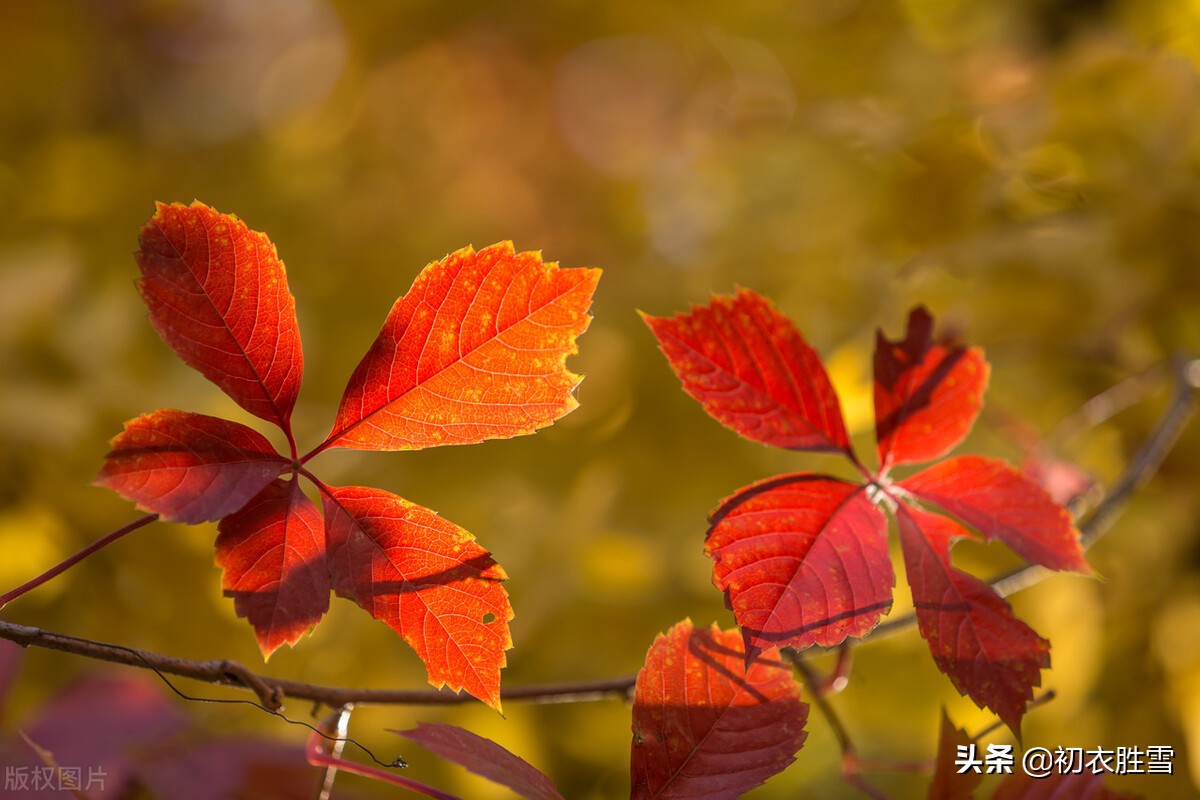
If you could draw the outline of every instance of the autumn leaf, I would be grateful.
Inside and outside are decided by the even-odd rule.
[[[989,585],[950,566],[950,550],[953,539],[965,537],[968,533],[949,518],[901,505],[896,511],[902,549],[920,633],[927,642],[938,668],[949,677],[959,692],[970,697],[978,706],[990,708],[1016,733],[1028,704],[1033,698],[1033,689],[1041,685],[1040,670],[1050,666],[1049,643],[1014,615],[1010,606]]]
[[[669,319],[642,315],[687,393],[697,400],[714,419],[748,439],[773,446],[802,450],[851,452],[838,398],[818,355],[787,318],[762,296],[743,288],[733,297],[714,297],[710,303]]]
[[[470,534],[427,509],[379,489],[353,487],[327,487],[323,494],[329,567],[335,593],[353,600],[375,618],[387,623],[411,645],[426,665],[430,685],[466,691],[500,710],[500,669],[506,665],[505,651],[512,646],[508,623],[514,616],[502,583],[507,576]]]
[[[565,357],[576,352],[575,338],[589,325],[588,307],[601,271],[594,269],[561,269],[532,252],[516,254],[508,241],[475,252],[468,247],[426,267],[409,290],[392,308],[379,335],[349,381],[330,434],[317,451],[333,447],[379,450],[408,450],[448,444],[465,444],[532,433],[573,410],[577,404],[572,394],[581,377],[565,369]]]
[[[527,762],[496,743],[462,728],[446,724],[420,722],[416,729],[395,732],[447,760],[464,767],[471,772],[506,787],[527,800],[563,800],[562,796],[549,778]]]
[[[94,483],[112,490],[165,519],[192,524],[219,519],[240,508],[290,466],[261,434],[241,424],[220,418],[169,409],[160,409],[127,422],[124,431],[111,441],[112,450]]]
[[[713,581],[724,593],[744,634],[748,658],[769,647],[837,646],[849,636],[861,637],[873,627],[890,607],[895,578],[887,546],[885,517],[868,499],[862,486],[815,474],[784,475],[752,485],[723,502],[713,517],[704,550],[714,562]]]
[[[136,676],[115,673],[106,675],[84,675],[56,694],[20,726],[25,742],[16,735],[0,740],[0,751],[5,768],[30,774],[47,767],[43,754],[47,754],[61,767],[81,767],[80,784],[86,783],[88,776],[103,776],[102,787],[108,797],[132,796],[139,779],[139,753],[149,753],[157,746],[180,735],[187,727],[186,719],[179,705],[168,701],[153,684]],[[67,796],[52,781],[43,791],[35,793],[36,784],[27,785],[31,797],[51,798]],[[19,789],[5,797],[21,794]]]
[[[500,709],[500,673],[512,644],[508,624],[514,615],[502,584],[506,574],[470,534],[427,509],[379,489],[326,486],[306,464],[328,448],[410,449],[532,434],[577,407],[572,393],[581,379],[564,365],[591,319],[588,312],[600,269],[562,269],[533,252],[517,254],[509,241],[476,252],[468,247],[426,267],[392,309],[380,334],[349,380],[331,435],[301,458],[289,424],[303,373],[301,342],[285,269],[269,239],[238,220],[195,201],[191,206],[159,204],[139,236],[140,289],[155,327],[173,350],[251,412],[283,429],[292,457],[281,456],[259,432],[229,420],[164,409],[131,420],[116,438],[96,481],[168,520],[190,523],[220,520],[215,562],[224,570],[222,585],[239,615],[251,623],[264,658],[312,630],[328,609],[330,589],[354,601],[402,635],[423,660],[433,686],[464,690]],[[321,491],[324,516],[299,487],[303,476]]]
[[[303,493],[297,480],[275,480],[241,509],[221,520],[216,545],[216,562],[224,571],[222,586],[227,596],[233,597],[238,616],[248,619],[254,630],[265,660],[282,644],[292,645],[319,622],[329,606],[330,580],[325,559],[325,542],[322,518],[317,508]]]
[[[971,527],[988,539],[1000,539],[1029,562],[1055,569],[1090,573],[1071,517],[1032,481],[999,460],[970,456],[945,459],[897,482],[887,474],[893,466],[940,458],[965,439],[979,414],[990,368],[979,349],[934,343],[933,320],[923,307],[912,310],[904,339],[893,341],[878,333],[874,393],[879,466],[872,472],[858,460],[847,442],[837,397],[818,356],[787,319],[753,291],[740,290],[734,298],[720,297],[671,319],[644,317],[684,387],[715,419],[746,437],[772,446],[840,452],[863,478],[859,484],[812,473],[785,474],[753,483],[725,500],[711,518],[704,550],[714,562],[713,579],[741,628],[749,657],[770,646],[832,646],[867,634],[891,606],[894,576],[886,541],[885,508],[897,518],[920,627],[935,660],[959,690],[997,713],[1016,732],[1048,656],[1049,644],[1013,615],[1009,606],[986,584],[949,566],[950,541]],[[929,505],[957,521],[927,513]]]
[[[1079,542],[1080,535],[1066,510],[1054,502],[1042,488],[1015,469],[998,460],[971,456],[943,460],[899,482],[899,486],[922,500],[935,504],[990,539],[999,539],[1028,561],[1052,569],[1091,573]]]
[[[144,796],[177,800],[211,800],[215,798],[253,798],[257,800],[306,797],[321,775],[305,763],[304,748],[236,735],[213,738],[196,727],[189,726],[179,704],[167,699],[156,679],[138,674],[92,673],[79,677],[22,720],[14,731],[9,724],[0,739],[0,758],[8,775],[5,796],[41,800],[70,797],[106,798]],[[0,643],[0,667],[4,666],[7,645],[20,654],[22,649],[6,641]],[[51,762],[61,768],[62,784],[49,770]],[[5,704],[6,687],[0,685],[0,708]],[[67,787],[72,780],[80,787],[77,793]]]
[[[989,368],[979,348],[949,347],[932,343],[932,318],[922,306],[911,311],[905,340],[889,341],[880,330],[876,337],[874,395],[880,474],[885,474],[892,465],[928,461],[944,456],[966,437],[979,413],[988,378]]]
[[[956,765],[960,747],[969,747],[973,742],[965,731],[956,727],[943,709],[933,778],[929,787],[928,800],[972,800],[975,792],[982,780],[982,773],[977,773],[972,770],[960,771]]]
[[[633,800],[737,798],[788,766],[806,739],[807,705],[801,701],[799,684],[773,647],[748,661],[737,630],[697,629],[686,619],[664,635],[657,636],[638,675],[632,717],[631,775]]]
[[[156,330],[181,359],[211,380],[247,411],[288,431],[303,372],[303,357],[293,298],[289,291],[283,262],[279,260],[274,246],[264,234],[250,230],[238,217],[218,212],[196,201],[189,206],[157,203],[156,212],[141,231],[137,261],[143,274],[138,284]]]

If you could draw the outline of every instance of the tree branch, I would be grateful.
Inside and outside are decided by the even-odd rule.
[[[271,677],[255,673],[236,661],[224,660],[195,661],[16,624],[0,621],[0,638],[10,640],[23,647],[39,647],[174,675],[217,685],[233,687],[253,692],[263,706],[272,711],[279,710],[285,698],[308,700],[334,709],[349,704],[439,705],[462,704],[475,701],[472,696],[441,690],[401,690],[352,688],[325,686]],[[629,698],[636,680],[634,675],[593,681],[518,687],[501,691],[502,700],[548,704],[590,702],[616,697]]]
[[[90,544],[70,557],[49,570],[5,594],[0,597],[0,610],[9,603],[50,580],[97,551],[130,533],[158,519],[159,514],[148,514],[138,519]]]

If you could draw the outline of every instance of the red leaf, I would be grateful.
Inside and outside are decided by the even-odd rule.
[[[955,763],[958,756],[958,747],[971,745],[972,741],[965,731],[955,727],[943,709],[934,774],[928,794],[929,800],[972,800],[975,791],[982,780],[982,774],[970,770],[961,773]]]
[[[276,479],[239,511],[224,518],[219,525],[219,535],[216,541],[216,562],[224,571],[222,586],[227,596],[233,597],[238,616],[248,619],[254,630],[265,660],[282,644],[292,645],[319,622],[329,606],[330,581],[325,558],[325,544],[322,518],[317,508],[301,490],[295,477],[290,481]]]
[[[10,692],[20,670],[24,655],[24,648],[8,640],[0,640],[0,720],[4,720]]]
[[[969,696],[978,705],[992,709],[1019,737],[1021,720],[1039,682],[1041,669],[1050,667],[1049,643],[1014,615],[1010,606],[987,584],[950,566],[951,541],[968,533],[949,518],[900,505],[896,511],[901,543],[920,632],[928,644],[938,668],[949,677],[960,693]]]
[[[694,306],[691,312],[668,319],[642,315],[685,389],[717,421],[748,439],[774,446],[799,450],[840,451],[850,454],[850,445],[836,394],[818,355],[789,320],[766,299],[751,290],[740,289],[734,297],[714,296],[708,306]]]
[[[875,386],[874,393],[880,474],[885,473],[891,465],[927,461],[942,457],[964,440],[979,413],[990,370],[981,349],[935,345],[932,340],[932,319],[922,306],[910,312],[905,340],[890,341],[879,330],[875,355]]]
[[[685,620],[656,638],[638,675],[633,711],[631,762],[633,800],[702,798],[713,800],[738,797],[788,766],[806,739],[807,705],[800,700],[800,687],[789,668],[781,662],[774,648],[751,660],[748,665],[737,630],[722,631],[714,624],[709,630],[694,629],[690,620]]]
[[[111,450],[95,482],[135,502],[143,509],[159,514],[165,519],[192,524],[218,519],[238,509],[290,466],[290,462],[278,455],[268,440],[253,429],[225,419],[169,409],[160,409],[127,422],[123,433],[110,440]]]
[[[142,273],[138,286],[148,307],[151,322],[167,344],[187,363],[212,381],[249,412],[287,430],[303,373],[303,358],[293,298],[289,293],[284,266],[266,235],[250,229],[235,216],[220,213],[196,201],[190,206],[157,204],[156,212],[141,231],[137,260]]]
[[[36,718],[22,725],[22,729],[33,743],[50,754],[60,767],[79,767],[80,787],[97,797],[125,797],[132,793],[139,757],[148,750],[181,733],[186,727],[185,717],[176,707],[166,700],[153,683],[139,676],[115,674],[85,676],[57,695],[37,712]],[[22,742],[13,745],[4,765],[27,774],[46,765],[39,755]],[[41,790],[21,790],[20,798],[63,798],[65,793],[57,790],[57,781]]]
[[[499,710],[500,669],[506,665],[505,651],[512,646],[508,622],[514,615],[501,582],[508,577],[469,533],[425,508],[381,490],[361,487],[332,487],[324,497],[329,568],[335,592],[352,599],[372,615],[395,629],[416,651],[425,664],[431,685],[466,691]]]
[[[980,457],[958,457],[939,462],[900,482],[901,487],[922,499],[933,503],[977,530],[988,539],[998,538],[1026,560],[1056,570],[1069,570],[1090,574],[1091,570],[1084,558],[1077,531],[1066,511],[1052,501],[1043,489],[1004,462]]]
[[[1104,773],[1094,774],[1087,772],[1053,772],[1044,778],[1031,776],[1019,770],[1006,777],[993,796],[991,800],[1137,800],[1141,796],[1109,789],[1104,786]]]
[[[441,757],[466,768],[471,772],[508,788],[527,800],[563,800],[562,796],[549,778],[525,761],[498,744],[454,725],[421,722],[416,729],[395,732]]]
[[[586,313],[601,271],[594,269],[559,269],[555,263],[543,263],[538,253],[515,254],[509,241],[475,252],[468,247],[424,268],[408,293],[394,304],[375,343],[353,373],[342,400],[332,432],[318,450],[334,447],[380,450],[406,450],[446,444],[465,444],[532,433],[572,411],[578,404],[571,393],[581,378],[565,369],[565,358],[578,350],[574,339],[586,329],[591,317]]]
[[[726,593],[726,600],[743,632],[750,657],[769,647],[835,646],[848,637],[863,637],[890,607],[895,578],[887,546],[885,517],[868,500],[863,487],[825,476],[805,473],[781,476],[751,485],[725,501],[713,516],[705,548],[714,565],[713,582]]]
[[[306,762],[303,748],[274,742],[244,738],[229,738],[198,742],[189,737],[176,747],[157,747],[149,758],[138,766],[138,777],[150,796],[175,800],[212,800],[216,798],[252,798],[256,800],[286,800],[315,796],[313,787],[318,785],[323,775]],[[339,790],[338,799],[348,797]]]

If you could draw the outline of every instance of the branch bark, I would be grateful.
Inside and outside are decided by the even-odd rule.
[[[409,690],[371,689],[325,686],[266,676],[253,672],[239,662],[228,660],[196,661],[0,621],[0,638],[10,640],[23,647],[38,647],[145,669],[213,684],[243,689],[254,693],[262,705],[272,711],[279,710],[286,698],[306,700],[333,708],[349,704],[444,705],[462,704],[476,701],[472,696],[441,690]],[[517,687],[502,691],[502,700],[549,704],[597,701],[614,697],[629,698],[636,679],[634,675],[593,681]]]

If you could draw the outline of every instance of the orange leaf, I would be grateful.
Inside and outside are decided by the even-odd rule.
[[[324,498],[329,569],[335,593],[354,600],[374,617],[391,626],[411,645],[425,664],[431,685],[466,691],[500,710],[500,671],[506,664],[505,651],[512,646],[508,623],[514,616],[502,583],[507,576],[470,534],[428,509],[381,490],[362,487],[327,487]]]
[[[190,206],[157,204],[156,212],[142,229],[137,259],[142,275],[138,283],[155,329],[180,358],[212,381],[249,412],[288,431],[303,372],[303,357],[293,298],[289,292],[284,265],[266,234],[250,230],[238,217],[220,213],[197,201]]]
[[[516,254],[508,241],[477,252],[467,247],[425,268],[406,295],[394,304],[379,335],[349,381],[331,433],[314,453],[332,447],[380,450],[408,450],[446,444],[464,444],[528,434],[555,421],[577,407],[572,392],[581,378],[565,369],[565,358],[577,351],[575,340],[589,325],[588,307],[601,271],[594,269],[561,269],[532,252]]]

